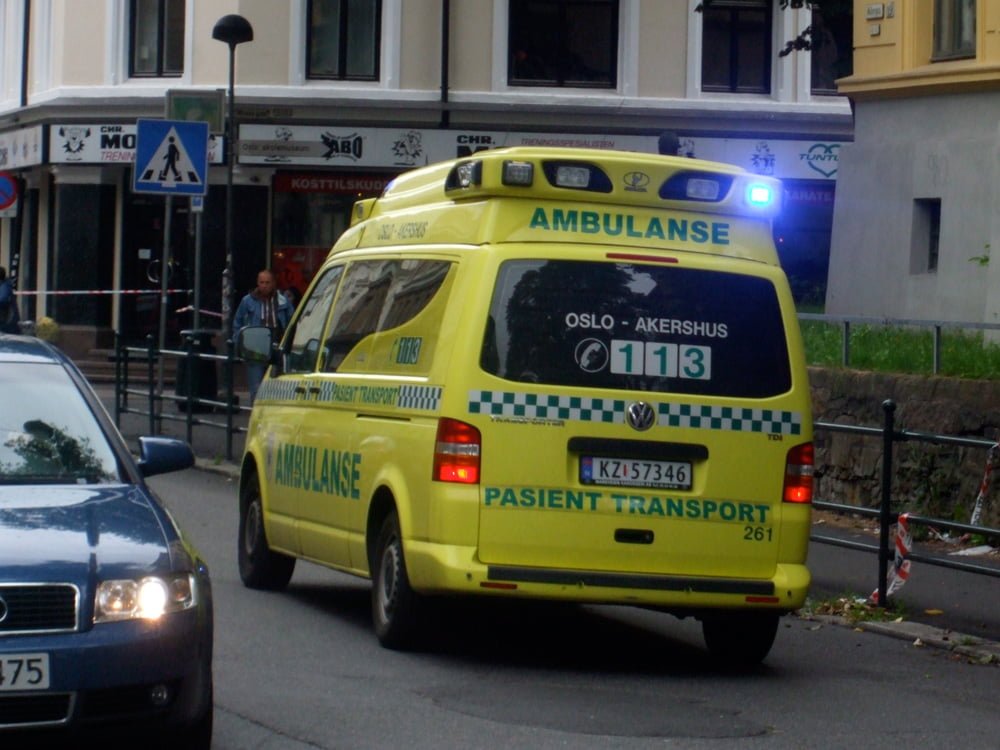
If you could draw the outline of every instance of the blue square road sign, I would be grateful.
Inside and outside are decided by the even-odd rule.
[[[142,119],[137,121],[135,160],[133,174],[133,191],[169,195],[204,195],[207,191],[208,143],[208,122]]]

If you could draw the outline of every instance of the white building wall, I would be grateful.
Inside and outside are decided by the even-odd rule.
[[[856,109],[856,141],[841,148],[826,309],[827,313],[983,322],[985,311],[997,309],[999,303],[988,298],[988,282],[1000,261],[1000,254],[985,268],[974,259],[1000,247],[994,218],[1000,172],[997,166],[997,123],[1000,119],[1000,95],[982,93],[859,103]],[[928,272],[912,249],[922,245],[923,236],[914,236],[915,200],[941,199],[941,223],[938,268]]]

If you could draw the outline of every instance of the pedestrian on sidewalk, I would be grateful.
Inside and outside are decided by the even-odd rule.
[[[7,277],[7,272],[4,267],[0,267],[0,332],[15,334],[20,333],[19,316],[13,285]]]
[[[272,341],[279,341],[290,320],[294,308],[277,289],[274,275],[270,269],[264,269],[258,272],[256,287],[243,297],[234,315],[233,324],[234,339],[240,330],[248,326],[266,326],[272,330]],[[246,370],[251,406],[255,399],[256,394],[268,366],[265,362],[246,361]]]

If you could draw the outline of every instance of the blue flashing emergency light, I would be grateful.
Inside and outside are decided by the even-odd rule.
[[[771,204],[774,198],[772,189],[770,186],[758,183],[752,183],[747,187],[746,198],[748,204],[755,207],[765,207]]]

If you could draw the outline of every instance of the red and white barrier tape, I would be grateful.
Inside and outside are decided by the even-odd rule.
[[[48,295],[58,296],[69,295],[105,295],[128,294],[159,294],[163,291],[170,293],[193,293],[194,289],[169,289],[165,290],[153,289],[124,289],[122,290],[48,290],[26,291],[15,291],[15,295],[21,296]]]
[[[910,574],[911,562],[908,558],[912,547],[912,535],[909,528],[908,514],[904,513],[899,515],[895,531],[895,537],[893,563],[892,567],[888,570],[886,593],[887,598],[902,587],[908,579]],[[880,604],[878,588],[870,595],[870,601],[876,605]]]
[[[979,525],[981,518],[986,496],[990,486],[993,468],[1000,448],[1000,444],[994,443],[988,451],[987,459],[983,478],[981,482],[970,521],[970,525],[977,526]]]
[[[210,310],[205,309],[201,308],[203,309],[199,309],[200,314],[219,318],[221,319],[223,317],[221,313]],[[189,306],[182,307],[175,310],[175,313],[194,312],[195,308],[189,305]]]

